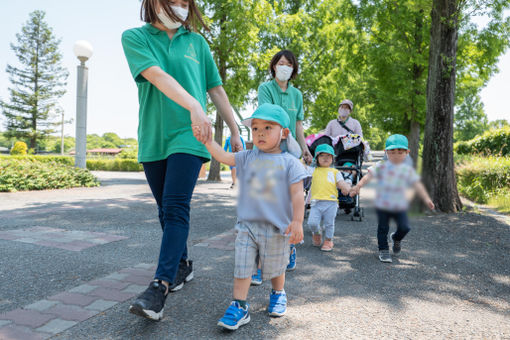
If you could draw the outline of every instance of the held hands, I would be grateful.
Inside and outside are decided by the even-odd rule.
[[[302,222],[296,221],[292,221],[289,225],[285,231],[285,235],[289,235],[290,234],[289,244],[296,244],[302,241],[304,236],[303,233]]]
[[[243,150],[243,145],[241,141],[240,136],[237,134],[232,134],[231,137],[230,141],[232,149],[232,152],[238,152]]]
[[[313,160],[313,157],[307,147],[303,152],[303,158],[306,164],[309,165],[310,165]]]
[[[356,185],[352,187],[349,193],[349,196],[352,197],[353,197],[359,194],[360,188],[358,185]]]
[[[204,144],[212,140],[212,130],[211,123],[209,119],[204,112],[200,104],[195,105],[190,111],[190,116],[192,123],[192,128],[193,134],[198,141]]]

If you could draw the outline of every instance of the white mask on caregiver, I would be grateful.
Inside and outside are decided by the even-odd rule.
[[[175,29],[179,28],[182,24],[181,23],[177,21],[177,22],[168,17],[166,13],[162,8],[157,14],[158,17],[161,22],[166,28],[171,29]],[[177,17],[184,21],[187,19],[188,15],[188,10],[178,6],[170,6],[173,11]]]
[[[277,65],[276,68],[276,78],[281,81],[287,81],[289,80],[291,76],[293,71],[293,67],[291,67],[284,65]]]
[[[350,114],[350,110],[349,109],[341,108],[338,111],[339,117],[343,119],[344,119]]]

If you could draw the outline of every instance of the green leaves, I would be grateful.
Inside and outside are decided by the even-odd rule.
[[[31,190],[59,189],[83,186],[88,187],[99,186],[97,179],[87,170],[76,168],[57,162],[40,162],[31,157],[0,157],[0,192],[7,192]]]

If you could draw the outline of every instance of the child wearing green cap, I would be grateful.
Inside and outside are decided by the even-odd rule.
[[[235,330],[250,321],[249,306],[246,301],[251,283],[251,277],[257,270],[257,265],[260,260],[263,279],[271,279],[272,289],[270,294],[268,310],[270,316],[283,316],[286,312],[287,298],[284,290],[285,274],[290,252],[289,243],[299,243],[303,238],[302,225],[304,214],[303,179],[308,176],[304,167],[295,156],[291,155],[294,149],[300,147],[289,133],[289,117],[279,105],[263,104],[243,124],[252,128],[253,142],[256,148],[235,153],[226,152],[214,141],[206,142],[206,147],[215,159],[230,166],[236,166],[239,185],[239,190],[237,211],[238,219],[236,226],[238,232],[235,243],[235,259],[233,300],[217,325],[230,330]]]
[[[338,170],[331,167],[335,155],[333,147],[327,144],[319,144],[315,151],[316,168],[312,168],[311,201],[310,211],[308,219],[308,224],[311,229],[313,234],[312,241],[314,246],[318,247],[322,244],[321,251],[330,252],[334,246],[333,239],[335,228],[335,222],[338,206],[337,201],[339,188],[344,195],[348,194],[351,187],[344,179],[342,173]],[[322,243],[321,229],[321,221],[324,221],[324,243]]]
[[[393,252],[396,256],[401,250],[401,241],[410,230],[407,216],[408,202],[406,196],[406,189],[412,186],[430,209],[434,210],[434,205],[413,167],[404,161],[409,153],[408,142],[406,137],[400,134],[390,135],[386,141],[385,149],[388,159],[379,162],[375,165],[368,169],[368,173],[351,189],[350,195],[355,196],[365,184],[373,178],[377,180],[375,204],[378,218],[378,230],[377,234],[379,253],[379,258],[381,262],[391,263],[392,259],[390,254],[387,236],[389,231],[389,223],[390,219],[395,219],[397,226],[397,231],[391,234],[390,237],[393,242]]]

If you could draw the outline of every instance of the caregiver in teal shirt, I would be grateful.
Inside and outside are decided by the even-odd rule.
[[[208,45],[201,35],[194,32],[199,25],[208,30],[194,0],[142,0],[141,19],[146,22],[144,26],[127,30],[122,34],[122,44],[131,73],[138,89],[139,111],[138,139],[139,145],[138,159],[143,165],[146,177],[157,204],[159,219],[163,232],[157,269],[154,278],[145,291],[137,297],[128,311],[153,320],[160,320],[163,316],[164,305],[168,292],[181,289],[185,283],[193,278],[192,262],[188,259],[187,242],[189,227],[191,197],[203,162],[211,159],[203,143],[212,139],[211,123],[205,113],[207,93],[230,129],[232,147],[235,152],[243,149],[230,105]]]
[[[273,56],[269,68],[273,79],[260,85],[258,89],[258,102],[259,106],[265,103],[275,104],[281,106],[287,113],[290,119],[290,129],[293,136],[298,142],[301,148],[305,162],[309,164],[313,159],[305,142],[304,133],[302,122],[304,118],[302,93],[290,83],[290,79],[295,79],[298,73],[299,66],[296,58],[292,52],[288,50],[282,50]]]

